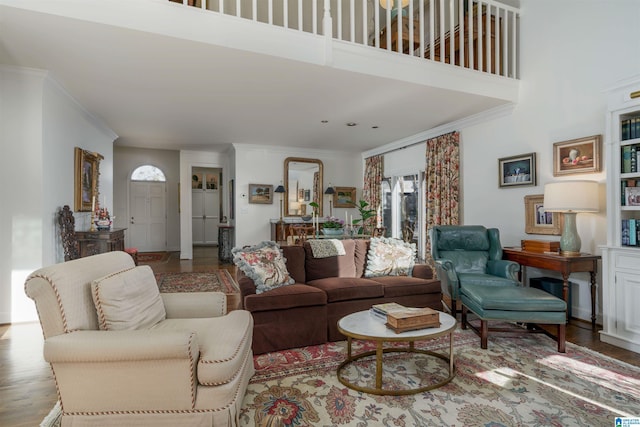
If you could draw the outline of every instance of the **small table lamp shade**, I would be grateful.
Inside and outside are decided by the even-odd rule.
[[[550,212],[560,212],[564,213],[564,227],[560,242],[561,253],[568,255],[575,255],[580,253],[581,244],[581,240],[577,232],[576,223],[576,214],[579,212],[599,212],[598,183],[595,181],[562,181],[560,182],[550,183],[545,185],[544,194],[544,210]]]

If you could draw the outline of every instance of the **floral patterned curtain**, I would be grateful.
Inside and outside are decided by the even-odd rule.
[[[426,145],[426,228],[427,234],[425,256],[429,263],[433,265],[431,254],[431,243],[429,237],[429,231],[435,225],[459,225],[459,166],[460,162],[459,153],[459,132],[452,132],[427,140]]]
[[[372,229],[378,222],[381,218],[381,210],[382,206],[381,193],[381,186],[383,178],[384,162],[384,158],[381,154],[377,156],[370,157],[365,160],[364,182],[363,189],[363,199],[369,204],[368,209],[376,210],[376,216],[369,219],[367,224],[362,224],[364,228]]]
[[[319,172],[315,172],[313,176],[313,199],[312,201],[318,204],[319,204],[322,190],[320,187],[319,182]],[[320,212],[317,213],[320,214]]]

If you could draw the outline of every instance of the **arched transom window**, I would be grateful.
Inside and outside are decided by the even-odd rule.
[[[166,178],[164,173],[158,168],[154,166],[150,165],[144,165],[137,168],[132,172],[131,176],[131,180],[138,181],[149,181],[166,182]]]

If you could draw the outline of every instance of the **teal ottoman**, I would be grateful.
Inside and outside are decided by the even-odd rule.
[[[496,321],[519,322],[530,324],[553,324],[559,326],[556,338],[559,352],[565,353],[566,319],[567,306],[565,301],[539,289],[519,286],[496,286],[474,285],[460,287],[460,295],[463,307],[462,316],[462,329],[470,327],[481,337],[481,348],[487,349],[488,321]],[[468,311],[473,312],[481,321],[479,330],[468,322]],[[534,328],[529,332],[544,332],[546,331]],[[504,328],[492,329],[492,331],[505,331]]]

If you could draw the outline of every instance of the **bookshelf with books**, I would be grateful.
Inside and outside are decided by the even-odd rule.
[[[603,280],[602,296],[603,326],[600,340],[640,353],[640,317],[635,316],[637,297],[640,293],[640,75],[619,84],[609,92],[608,99],[606,150],[607,222],[607,244],[602,248]]]

